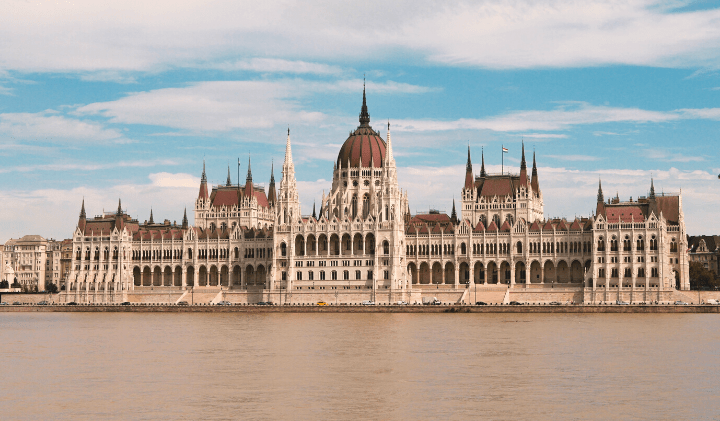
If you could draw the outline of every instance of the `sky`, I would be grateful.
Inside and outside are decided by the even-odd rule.
[[[290,130],[302,211],[307,215],[331,184],[333,162],[349,132],[357,128],[365,77],[371,124],[385,136],[390,121],[400,188],[407,190],[412,213],[437,209],[449,213],[463,186],[468,145],[477,174],[483,150],[488,172],[518,172],[522,141],[529,161],[536,155],[546,217],[588,217],[594,211],[599,179],[606,197],[637,198],[648,194],[651,178],[658,193],[681,193],[688,234],[720,234],[720,151],[720,3],[707,1],[427,1],[423,0],[346,2],[320,1],[45,1],[3,0],[0,21],[0,242],[30,234],[58,239],[69,238],[74,232],[83,198],[89,217],[117,209],[118,198],[128,213],[143,222],[153,209],[154,219],[180,222],[186,207],[191,221],[204,159],[210,184],[225,183],[229,166],[233,183],[245,180],[250,158],[254,183],[268,185],[272,164],[279,181],[288,126]]]

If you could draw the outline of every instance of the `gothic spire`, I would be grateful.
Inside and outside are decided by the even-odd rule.
[[[152,207],[151,209],[149,223],[150,224],[154,224],[153,214]]]
[[[370,116],[368,112],[366,101],[365,84],[365,80],[364,78],[363,85],[363,101],[359,118],[360,126],[363,127],[369,127],[370,117]]]
[[[604,196],[602,190],[601,182],[599,179],[599,184],[597,197],[597,201],[600,202],[604,202]]]
[[[453,205],[451,214],[451,218],[454,223],[458,222],[457,221],[457,216],[455,203],[455,199],[453,197]]]
[[[122,215],[121,199],[119,199],[117,212],[116,215]]]
[[[187,229],[188,227],[188,221],[186,207],[184,213],[184,214],[182,222],[182,227],[183,229]]]
[[[388,119],[387,138],[387,149],[385,161],[386,161],[387,165],[391,165],[394,161],[393,153],[392,148],[391,137],[390,124]]]
[[[201,178],[201,182],[205,183],[207,182],[206,171],[205,165],[205,161],[203,158],[203,169]]]
[[[522,151],[521,164],[520,166],[521,170],[526,169],[526,164],[524,146],[524,140],[522,143]]]
[[[251,166],[250,157],[249,155],[248,162],[248,171],[246,181],[246,183],[252,183],[252,179]]]
[[[230,167],[228,164],[228,170],[226,186],[231,186],[231,178],[230,171]]]
[[[480,176],[482,177],[486,177],[487,175],[485,168],[484,161],[484,147],[481,151],[481,167]]]
[[[313,206],[313,211],[312,215],[313,219],[317,219],[316,212],[316,205],[314,201]]]
[[[654,181],[652,177],[651,180],[651,185],[649,197],[650,199],[654,199],[657,197],[655,196]]]
[[[533,163],[532,174],[533,176],[537,176],[537,168],[536,164],[535,151],[533,151]]]
[[[83,198],[81,207],[80,218],[82,219],[86,219],[86,213],[84,205],[84,198]]]
[[[471,158],[470,147],[468,143],[468,153],[466,166],[466,170],[467,172],[471,172],[472,171],[472,167]]]
[[[275,184],[274,173],[274,163],[275,162],[271,161],[271,173],[270,184],[273,185]]]
[[[207,199],[208,197],[207,180],[205,168],[205,160],[203,160],[203,169],[201,179],[201,183],[198,196],[199,199]]]

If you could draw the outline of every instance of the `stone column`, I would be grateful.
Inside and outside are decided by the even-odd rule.
[[[184,288],[188,287],[187,286],[187,268],[183,266],[182,268],[181,266],[181,286]]]

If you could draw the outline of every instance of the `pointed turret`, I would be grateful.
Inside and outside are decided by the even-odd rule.
[[[86,220],[86,213],[84,203],[84,198],[83,198],[79,217],[78,226],[81,232],[85,232]]]
[[[228,164],[228,170],[227,177],[226,186],[231,186],[231,178],[230,167]]]
[[[187,211],[185,207],[184,214],[182,222],[182,229],[187,229],[189,224],[188,225]]]
[[[201,199],[206,200],[208,199],[208,195],[207,180],[205,168],[205,160],[203,160],[203,169],[201,178],[201,182],[199,192],[198,198]]]
[[[596,215],[605,215],[605,209],[604,196],[602,190],[601,182],[599,179],[596,210]]]
[[[253,182],[251,168],[250,156],[248,159],[248,170],[246,179],[245,192],[244,191],[245,196],[250,197],[250,199],[253,195]]]
[[[455,199],[453,197],[453,203],[451,215],[451,219],[454,224],[457,224],[457,216],[455,203]]]
[[[123,220],[122,215],[123,215],[121,203],[121,201],[119,198],[118,204],[118,208],[115,217],[115,227],[120,231],[122,230],[124,223],[123,225]]]
[[[649,196],[650,199],[654,199],[656,198],[654,186],[654,181],[652,177],[651,180],[651,184]]]
[[[317,220],[316,207],[315,201],[313,204],[313,208],[312,217],[313,219]]]
[[[154,221],[152,208],[151,207],[150,218],[148,222],[150,224],[154,224]]]
[[[365,86],[365,82],[364,80],[363,87],[363,101],[360,114],[359,117],[360,126],[363,127],[369,127],[370,119],[370,118],[367,107],[366,100]]]
[[[390,125],[389,121],[388,121],[386,151],[385,163],[387,167],[388,166],[394,165],[394,159],[392,147],[391,136]]]
[[[533,166],[532,171],[531,186],[533,191],[536,196],[539,194],[539,184],[538,177],[537,168],[536,164],[535,151],[533,151]]]
[[[271,206],[274,206],[277,200],[276,193],[274,174],[274,163],[271,163],[271,174],[269,186],[268,191],[268,201]]]
[[[466,174],[464,188],[467,189],[472,189],[474,182],[474,178],[472,168],[470,148],[468,144],[468,153],[466,167]]]
[[[290,131],[288,127],[288,132],[286,144],[286,151],[282,171],[283,176],[280,185],[278,200],[280,206],[277,211],[281,216],[280,220],[284,223],[288,223],[297,219],[300,215],[300,206],[294,170],[291,147]]]
[[[528,180],[527,173],[527,169],[525,157],[524,145],[524,141],[523,140],[522,145],[521,161],[520,168],[520,185],[523,186],[527,187]]]
[[[484,157],[484,147],[481,151],[481,167],[480,176],[482,177],[486,177],[487,175],[486,170],[485,172]]]

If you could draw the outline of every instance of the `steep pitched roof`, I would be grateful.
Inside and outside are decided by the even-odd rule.
[[[664,218],[668,221],[676,225],[679,221],[680,205],[679,196],[657,196],[656,199],[659,211],[662,212]]]
[[[621,205],[619,206],[606,206],[605,213],[605,217],[608,223],[629,222],[643,222],[645,219],[642,211],[640,207],[635,205]]]

